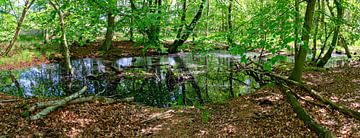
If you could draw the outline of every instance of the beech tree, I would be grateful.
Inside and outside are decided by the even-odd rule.
[[[0,55],[3,56],[7,56],[13,47],[15,43],[16,42],[21,30],[21,27],[23,23],[25,18],[28,11],[31,7],[34,4],[35,0],[26,0],[25,3],[21,16],[17,23],[17,27],[16,28],[15,33],[9,44],[6,48],[4,52]]]

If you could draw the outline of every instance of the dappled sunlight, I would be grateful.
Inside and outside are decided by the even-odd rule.
[[[161,124],[159,125],[155,125],[157,126],[142,129],[141,130],[142,135],[146,135],[144,136],[149,135],[150,135],[154,133],[156,133],[163,129],[163,125]]]
[[[78,136],[82,131],[81,129],[78,129],[74,127],[72,127],[71,130],[68,131],[68,133],[66,133],[66,136],[73,138]]]
[[[360,79],[353,79],[352,82],[355,83],[359,84],[360,86]]]
[[[67,123],[72,123],[76,124],[76,127],[71,127],[71,129],[69,130],[64,130],[68,132],[65,134],[69,137],[75,137],[82,132],[83,132],[83,129],[92,123],[96,122],[95,120],[83,118],[80,118],[79,115],[78,115],[71,111],[63,111],[65,112],[61,112],[60,119],[61,117],[62,122]]]
[[[232,134],[237,133],[237,129],[236,126],[232,125],[226,125],[224,128],[223,127],[219,133],[226,134],[224,135],[228,134]]]
[[[360,0],[190,0],[88,0],[0,0],[0,137],[68,137],[72,138],[145,137],[175,138],[190,137],[239,137],[284,138],[321,137],[360,138],[360,35]]]
[[[335,102],[339,102],[339,98],[336,96],[331,96],[330,99],[331,100]]]
[[[357,124],[349,123],[348,123],[344,125],[339,129],[339,131],[341,135],[340,137],[344,137],[343,138],[351,136],[350,135],[352,130],[359,127]]]

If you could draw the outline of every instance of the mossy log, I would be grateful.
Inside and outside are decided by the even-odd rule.
[[[6,103],[19,101],[19,99],[7,99],[3,100],[0,100],[0,103]]]
[[[52,101],[53,105],[46,108],[41,111],[35,115],[31,116],[30,119],[31,120],[36,120],[40,119],[44,117],[48,114],[60,107],[63,106],[67,105],[68,103],[74,99],[78,98],[81,95],[86,91],[87,87],[86,86],[84,87],[79,91],[63,99],[53,102]]]
[[[111,104],[117,102],[130,102],[134,101],[134,98],[132,97],[116,100],[111,98],[102,97],[94,96],[88,96],[86,97],[80,97],[70,101],[66,104],[78,104],[88,102],[99,101],[103,102],[107,104]],[[40,109],[45,108],[51,106],[55,106],[61,100],[57,100],[55,101],[41,102],[37,103],[28,110],[30,112],[32,112],[36,110],[36,109]]]
[[[327,138],[331,138],[336,136],[331,132],[324,127],[316,122],[301,106],[299,102],[296,97],[291,90],[282,85],[281,84],[282,89],[286,96],[286,98],[291,105],[294,111],[295,112],[296,112],[299,118],[304,121],[304,122],[308,127],[316,132],[319,137]]]
[[[358,120],[360,120],[360,113],[356,111],[350,109],[340,104],[334,102],[322,96],[316,91],[305,84],[300,83],[296,81],[291,80],[281,76],[269,73],[266,73],[269,75],[274,78],[282,80],[293,85],[295,85],[303,89],[309,93],[311,95],[322,102],[328,105],[332,108],[337,110],[344,114],[354,118]]]
[[[278,75],[258,69],[256,70],[244,67],[241,67],[241,70],[250,71],[257,74],[263,74],[268,76],[274,79],[275,80],[279,80],[284,81],[287,83],[294,85],[303,89],[313,97],[314,97],[323,103],[330,106],[330,108],[337,110],[346,115],[354,118],[358,120],[360,120],[360,112],[355,111],[348,108],[340,104],[334,102],[322,96],[315,90],[311,88],[305,84],[292,80],[286,78],[282,76]]]

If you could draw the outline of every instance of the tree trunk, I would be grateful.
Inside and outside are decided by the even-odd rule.
[[[188,38],[193,31],[196,26],[197,23],[201,17],[204,6],[204,4],[206,1],[207,0],[202,0],[198,10],[192,21],[189,25],[187,25],[185,29],[186,31],[184,33],[178,40],[178,37],[172,45],[170,45],[168,52],[171,53],[175,53],[177,52],[177,48],[182,45],[184,44],[184,43]]]
[[[181,37],[182,31],[184,27],[186,24],[186,13],[187,5],[186,7],[187,3],[187,0],[183,0],[182,11],[181,18],[180,22],[181,20],[181,23],[178,29],[177,36],[176,35],[176,40],[180,39]]]
[[[232,10],[233,0],[229,0],[228,13],[228,29],[227,27],[228,31],[227,34],[228,34],[227,38],[229,47],[231,47],[233,44],[233,36],[232,21]]]
[[[360,112],[357,112],[350,109],[340,104],[338,104],[330,100],[325,98],[322,96],[316,91],[307,86],[306,85],[299,82],[287,79],[278,75],[272,74],[268,74],[268,75],[286,82],[297,86],[307,91],[310,95],[314,97],[320,101],[328,105],[332,108],[339,111],[344,114],[354,118],[358,120],[360,120]]]
[[[299,0],[295,0],[295,20],[294,33],[295,37],[294,35],[295,38],[294,43],[295,59],[297,56],[297,52],[299,48],[298,47],[298,41],[299,33],[299,29],[298,29],[300,25],[299,26],[300,22],[300,9]]]
[[[26,0],[25,3],[25,5],[23,9],[22,14],[19,20],[18,21],[14,36],[13,37],[9,44],[6,48],[5,50],[0,56],[8,56],[9,53],[13,47],[15,43],[16,42],[21,30],[21,27],[26,16],[27,11],[28,11],[34,2],[36,0]]]
[[[339,35],[342,22],[343,14],[344,14],[342,5],[342,1],[340,0],[334,0],[337,10],[337,19],[339,23],[335,23],[337,24],[335,28],[331,45],[328,50],[326,54],[324,56],[317,64],[318,67],[324,67],[328,61],[331,57],[331,55],[337,44]]]
[[[340,43],[345,50],[345,52],[348,58],[351,59],[352,57],[352,56],[349,49],[348,44],[346,41],[346,40],[343,35],[339,34],[339,39]]]
[[[130,22],[131,23],[129,32],[130,36],[130,41],[133,41],[134,37],[134,30],[133,26],[134,22],[134,18],[133,15],[131,15],[130,19],[131,17]],[[130,13],[132,14],[134,13]]]
[[[307,2],[307,6],[305,16],[305,21],[303,26],[304,30],[302,34],[301,43],[301,44],[297,53],[297,55],[295,55],[295,65],[289,78],[296,81],[300,81],[301,79],[303,68],[305,61],[307,53],[307,49],[309,42],[310,35],[312,28],[313,17],[315,8],[316,0],[308,0]]]
[[[317,61],[320,60],[325,50],[325,48],[327,44],[327,42],[333,32],[332,30],[329,34],[328,33],[325,39],[323,43],[322,41],[323,45],[320,50],[320,53],[317,57],[315,61],[315,63],[319,62]],[[326,30],[326,25],[325,28]]]
[[[49,31],[50,30],[46,29],[44,31],[44,44],[49,44],[50,40],[49,35]]]
[[[111,48],[112,44],[113,34],[114,36],[115,22],[115,16],[110,12],[108,12],[107,15],[107,23],[108,23],[107,27],[107,31],[106,33],[104,42],[101,49],[105,51],[107,51]]]
[[[207,37],[209,34],[209,24],[210,18],[209,20],[210,6],[210,1],[207,1],[207,5],[206,18],[207,16],[206,23],[206,27],[205,36]]]
[[[318,0],[318,8],[317,13],[315,17],[315,32],[313,36],[313,42],[312,53],[312,57],[311,61],[313,61],[313,63],[316,59],[317,47],[317,37],[318,33],[320,16],[319,13],[320,15],[321,5],[320,0]],[[321,14],[323,14],[322,12]]]
[[[35,115],[30,117],[30,120],[37,120],[42,118],[45,117],[45,116],[53,111],[54,111],[58,108],[62,106],[64,106],[68,103],[74,99],[78,98],[81,95],[86,91],[87,87],[85,87],[87,86],[83,87],[80,91],[73,94],[63,99],[58,101],[52,106],[46,108],[40,112]]]
[[[66,63],[64,64],[66,64],[66,68],[68,72],[70,72],[71,75],[75,74],[74,73],[72,69],[70,58],[70,53],[66,37],[66,30],[64,18],[63,12],[61,11],[57,5],[56,5],[51,1],[49,1],[50,3],[57,12],[58,13],[60,25],[62,34],[61,35],[61,42],[63,46],[63,52],[65,59]]]
[[[296,112],[298,117],[302,120],[303,120],[306,125],[311,129],[315,131],[319,137],[323,137],[328,138],[335,137],[335,136],[332,132],[328,130],[324,127],[319,124],[312,118],[310,114],[305,111],[301,106],[299,102],[295,96],[291,91],[289,88],[285,88],[285,86],[281,85],[283,91],[286,96],[286,98],[292,107],[294,111],[295,112]]]

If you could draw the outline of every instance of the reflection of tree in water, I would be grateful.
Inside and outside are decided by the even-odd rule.
[[[87,94],[94,94],[101,93],[101,95],[116,98],[121,98],[134,97],[135,101],[145,104],[154,106],[165,107],[173,105],[188,105],[201,104],[209,101],[222,99],[224,100],[238,95],[244,91],[244,87],[243,82],[249,79],[238,73],[231,73],[230,67],[231,61],[230,56],[226,56],[220,57],[216,55],[209,56],[185,54],[180,57],[176,56],[144,57],[138,57],[122,58],[114,61],[110,60],[94,59],[86,58],[72,61],[74,72],[74,76],[70,78],[63,65],[59,64],[50,64],[30,69],[19,73],[19,82],[24,90],[32,95],[43,96],[65,96],[73,93],[80,89],[84,86],[88,86]]]

